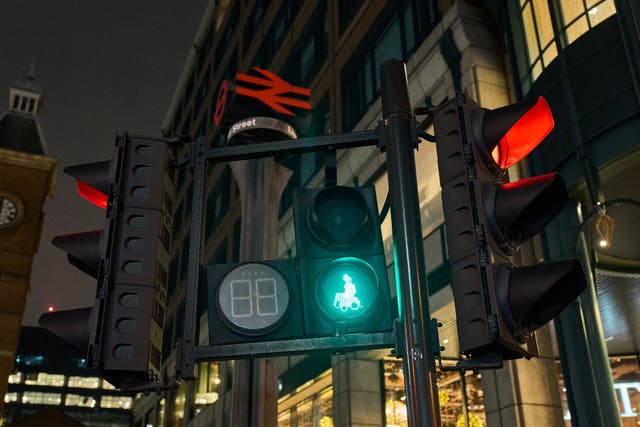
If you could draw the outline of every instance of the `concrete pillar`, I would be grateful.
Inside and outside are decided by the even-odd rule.
[[[482,382],[484,394],[485,411],[487,416],[487,425],[493,427],[532,427],[536,426],[555,427],[564,427],[564,423],[558,381],[552,349],[550,326],[545,326],[536,332],[541,357],[528,360],[522,359],[505,362],[504,368],[497,370],[482,370]]]
[[[384,420],[383,416],[384,410],[383,404],[384,392],[382,385],[380,366],[380,352],[356,352],[332,357],[333,403],[333,409],[334,427],[361,427],[382,426]]]

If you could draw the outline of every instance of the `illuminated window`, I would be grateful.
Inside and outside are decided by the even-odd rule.
[[[114,396],[102,396],[100,402],[100,407],[105,408],[130,409],[132,402],[132,397]]]
[[[520,0],[520,12],[522,28],[526,42],[528,61],[528,68],[524,73],[530,76],[531,81],[535,81],[541,73],[558,55],[556,40],[560,40],[560,45],[565,46],[572,43],[592,28],[617,12],[613,0]],[[550,4],[557,5],[559,23],[558,27],[564,36],[558,39],[558,35],[554,34],[553,22],[550,11]]]
[[[24,391],[22,398],[22,403],[27,404],[56,405],[60,405],[61,401],[62,401],[61,394],[57,393],[47,393],[28,391]]]
[[[109,383],[105,380],[103,380],[102,384],[102,388],[106,390],[115,390],[115,387]]]
[[[278,401],[278,427],[285,427],[294,426],[301,427],[333,427],[332,409],[333,407],[332,403],[333,391],[331,384],[331,368],[323,373],[299,386],[290,393],[280,397]]]
[[[67,394],[65,400],[65,406],[72,406],[85,407],[94,408],[96,405],[96,398],[89,396],[85,396],[74,394]]]
[[[10,375],[8,379],[8,383],[11,384],[18,384],[22,381],[23,377],[23,375],[21,372],[17,372],[15,373]]]
[[[184,417],[185,405],[186,396],[185,395],[185,384],[183,381],[180,385],[175,395],[174,406],[174,410],[173,415],[174,425],[180,425]]]
[[[560,2],[560,8],[564,25],[566,37],[569,44],[573,42],[591,28],[601,22],[608,17],[616,13],[615,5],[613,0],[598,1],[596,0],[564,0]]]
[[[537,78],[545,67],[557,56],[557,50],[554,41],[554,35],[551,17],[547,0],[521,0],[521,13],[524,31],[527,42],[530,69],[529,72],[532,73],[533,81]]]
[[[61,387],[64,385],[65,379],[64,375],[55,374],[39,373],[33,374],[27,374],[25,381],[25,384],[30,385]]]
[[[310,399],[301,403],[296,406],[297,422],[297,426],[302,427],[314,427],[313,418],[313,401]]]
[[[290,427],[291,425],[291,412],[289,409],[278,414],[278,426],[281,427]]]
[[[464,379],[458,371],[438,372],[438,394],[442,426],[486,426],[486,419],[481,381],[481,375],[470,372],[465,373]],[[386,426],[407,426],[406,396],[404,390],[404,375],[401,361],[389,359],[384,361],[385,409]]]
[[[16,402],[18,401],[18,394],[17,392],[13,392],[11,393],[6,393],[4,399],[4,401],[5,403]]]
[[[165,402],[166,402],[165,398],[162,398],[159,402],[157,408],[157,418],[159,425],[163,425],[165,414]]]
[[[217,390],[221,380],[219,374],[217,362],[203,362],[198,364],[198,374],[196,394],[195,398],[196,414],[202,410],[208,405],[212,404],[218,400],[218,392]]]
[[[70,376],[68,382],[68,387],[82,388],[95,389],[99,388],[100,384],[100,379],[97,377],[82,377]]]
[[[332,408],[332,388],[329,387],[310,399],[304,401],[296,406],[296,411],[297,427],[333,427]]]
[[[622,426],[631,426],[640,425],[640,368],[637,357],[633,356],[610,357],[609,361],[611,369],[614,390],[618,404],[618,409],[622,422]],[[559,360],[556,365],[559,381],[564,417],[565,420],[570,421],[571,417],[568,404],[567,391],[564,381],[563,374]]]

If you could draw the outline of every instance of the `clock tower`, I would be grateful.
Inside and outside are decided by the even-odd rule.
[[[38,116],[42,106],[42,95],[39,84],[34,80],[33,63],[27,76],[18,80],[9,90],[9,109],[0,115],[0,420],[2,412],[9,374],[14,364],[25,304],[30,288],[30,277],[33,258],[38,249],[43,219],[43,202],[52,196],[55,182],[57,160],[46,156],[46,147]]]

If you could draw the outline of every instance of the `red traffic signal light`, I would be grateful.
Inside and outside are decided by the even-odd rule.
[[[545,98],[540,97],[536,100],[509,105],[495,110],[475,110],[480,114],[473,115],[474,125],[474,139],[479,142],[480,153],[486,157],[487,163],[490,163],[488,156],[489,152],[496,166],[501,169],[505,169],[520,161],[542,142],[554,127],[553,115]]]
[[[106,209],[107,205],[110,186],[113,179],[110,173],[111,161],[102,161],[98,162],[66,167],[64,172],[76,179],[77,188],[79,195],[102,209]]]
[[[547,102],[542,98],[489,111],[483,109],[469,99],[461,95],[435,111],[434,121],[440,178],[450,260],[452,268],[452,287],[455,300],[461,353],[473,358],[495,357],[505,359],[529,356],[525,344],[533,332],[556,316],[584,290],[586,283],[580,264],[574,260],[548,262],[531,266],[523,266],[517,251],[519,246],[539,232],[563,210],[569,198],[562,177],[554,173],[525,179],[510,183],[505,169],[521,160],[539,144],[553,128],[553,118]]]

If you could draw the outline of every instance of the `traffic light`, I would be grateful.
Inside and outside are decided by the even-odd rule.
[[[526,345],[534,331],[555,317],[585,289],[586,281],[580,264],[574,259],[548,262],[524,266],[517,248],[539,232],[562,211],[568,201],[567,189],[561,177],[555,173],[509,182],[507,169],[527,156],[552,130],[554,123],[550,108],[543,97],[493,110],[485,110],[462,94],[436,110],[433,116],[444,213],[461,352],[473,359],[493,358],[511,359],[530,355]]]
[[[305,190],[295,189],[293,199],[294,221],[298,257],[291,259],[273,260],[206,266],[206,279],[208,294],[209,346],[223,346],[229,344],[255,344],[255,346],[230,348],[224,355],[240,357],[258,353],[263,354],[279,352],[277,346],[260,345],[266,342],[388,331],[392,329],[391,306],[384,254],[379,226],[375,193],[373,187],[353,188],[337,186],[321,189]],[[344,346],[357,345],[355,341],[345,342]]]
[[[300,265],[300,281],[304,305],[305,331],[308,336],[319,336],[361,332],[377,332],[392,329],[391,306],[384,253],[379,223],[374,187],[354,187],[334,186],[320,189],[295,189],[293,195],[293,209],[297,254]]]
[[[167,140],[130,136],[126,134],[117,138],[114,158],[110,161],[68,167],[64,171],[76,179],[80,195],[106,209],[105,229],[101,230],[55,237],[53,243],[67,252],[70,263],[98,280],[94,307],[42,314],[40,324],[88,355],[88,365],[97,368],[107,380],[117,387],[131,387],[159,379],[160,373],[162,338],[167,281],[168,252],[170,247],[173,188],[169,172],[170,152]]]

